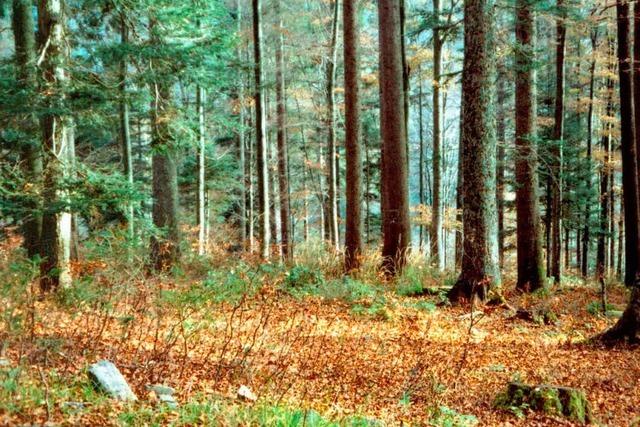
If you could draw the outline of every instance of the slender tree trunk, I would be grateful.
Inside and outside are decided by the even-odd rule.
[[[362,235],[362,217],[361,213],[362,195],[362,171],[360,105],[358,39],[358,19],[357,0],[343,0],[344,75],[345,85],[345,133],[346,165],[346,219],[345,242],[345,271],[349,272],[359,268],[361,255],[363,250]]]
[[[441,126],[440,101],[441,69],[442,63],[442,39],[439,28],[440,0],[433,0],[433,6],[436,22],[433,32],[433,96],[432,105],[433,121],[432,126],[433,144],[432,153],[433,187],[430,235],[431,261],[439,270],[443,270],[442,243],[441,239],[442,233],[442,203],[441,199],[442,187],[442,162],[441,147],[442,143]]]
[[[335,120],[336,122],[335,99],[335,82],[336,76],[337,54],[340,0],[335,0],[334,5],[333,17],[329,53],[326,70],[326,87],[327,117],[326,125],[328,138],[327,149],[327,182],[329,195],[328,200],[327,220],[330,240],[335,250],[339,249],[338,213],[337,194],[337,157]]]
[[[393,276],[399,272],[405,264],[411,241],[408,196],[408,163],[406,147],[405,113],[403,99],[402,47],[400,21],[400,8],[397,0],[380,0],[378,5],[379,27],[380,89],[381,103],[380,120],[382,148],[381,170],[383,247],[382,251],[383,263],[382,267],[385,274]]]
[[[593,58],[590,65],[589,102],[587,122],[587,157],[591,163],[593,160],[592,152],[593,138],[594,101],[595,99],[595,82],[596,78],[595,74],[597,63],[597,55],[596,57],[598,34],[598,29],[597,27],[591,31],[591,42]],[[591,213],[591,203],[587,203],[585,209],[585,224],[582,235],[582,258],[580,263],[581,267],[581,271],[583,278],[587,278],[589,273],[589,252],[591,233],[590,227]],[[592,184],[591,180],[592,174],[588,173],[588,187],[590,188]]]
[[[38,26],[39,44],[42,48],[43,102],[50,110],[41,117],[42,143],[45,158],[43,170],[44,177],[43,186],[44,216],[43,214],[40,253],[42,260],[40,267],[41,278],[40,283],[41,290],[45,292],[55,289],[60,286],[66,287],[71,285],[70,257],[71,247],[71,213],[59,210],[58,205],[66,201],[67,195],[59,189],[63,179],[71,176],[73,162],[74,142],[71,118],[57,113],[55,107],[64,103],[64,91],[68,81],[64,66],[67,55],[64,38],[65,32],[65,18],[61,0],[39,0],[38,5]]]
[[[600,208],[596,263],[596,278],[601,287],[601,291],[603,298],[603,311],[606,311],[606,290],[605,286],[606,280],[606,237],[610,222],[609,216],[610,214],[610,197],[612,172],[609,155],[611,147],[611,135],[610,130],[611,126],[608,122],[604,122],[604,131],[601,139],[602,151],[604,156],[600,173]],[[614,82],[610,77],[607,81],[607,100],[606,115],[610,118],[613,114],[613,103],[612,96],[614,89]],[[609,70],[612,74],[615,70]],[[613,241],[613,235],[609,236]]]
[[[35,37],[35,27],[31,0],[13,0],[12,26],[14,37],[17,80],[19,88],[22,92],[24,105],[28,104],[28,99],[35,94],[37,82],[35,58],[36,54]],[[26,181],[39,187],[43,172],[42,146],[36,135],[38,124],[35,116],[29,114],[22,122],[22,127],[26,135],[25,141],[22,145],[20,155],[22,172]],[[23,244],[29,258],[33,258],[40,253],[40,238],[42,230],[42,217],[37,200],[28,203],[26,207],[28,210],[22,224]]]
[[[506,84],[508,77],[504,69],[504,64],[500,62],[498,74],[498,87],[497,100],[498,106],[497,129],[497,138],[498,144],[497,153],[496,192],[498,215],[498,242],[499,264],[502,269],[504,265],[505,217],[505,167],[506,123],[506,108],[507,97]]]
[[[257,178],[258,194],[258,213],[260,222],[261,250],[261,255],[263,259],[268,259],[270,254],[270,245],[271,235],[270,231],[269,192],[269,181],[265,116],[262,77],[263,79],[262,64],[262,47],[261,0],[252,0],[253,18],[254,56],[254,82],[255,86],[254,91],[255,115],[256,141]]]
[[[205,141],[205,102],[206,97],[204,88],[197,86],[196,91],[196,102],[198,114],[198,147],[197,151],[198,165],[198,254],[202,256],[206,253],[206,236],[207,238],[206,227],[207,222],[206,213],[206,178],[205,173],[206,169],[205,154],[206,150]]]
[[[448,294],[450,300],[455,301],[478,299],[485,300],[489,295],[491,289],[499,286],[501,282],[498,255],[496,203],[495,191],[496,179],[496,141],[493,109],[494,105],[493,85],[495,72],[494,53],[494,2],[490,0],[467,0],[464,4],[464,65],[462,81],[463,110],[464,114],[462,131],[463,147],[463,192],[464,196],[463,217],[464,234],[462,268],[458,281]]]
[[[456,221],[460,226],[456,233],[455,248],[456,267],[460,269],[462,265],[464,246],[464,231],[462,225],[462,217],[464,192],[463,183],[464,178],[463,173],[464,148],[463,137],[464,104],[461,101],[459,123],[460,121],[460,133],[458,145],[458,158],[457,177],[456,200]]]
[[[286,99],[284,77],[284,31],[280,6],[280,0],[276,0],[276,11],[278,22],[278,40],[276,44],[276,87],[277,109],[277,133],[278,165],[278,176],[280,207],[281,241],[282,255],[285,260],[289,260],[293,257],[292,243],[290,234],[291,230],[290,219],[290,195],[288,173],[288,157],[286,123]]]
[[[524,291],[534,291],[544,286],[545,278],[543,263],[538,197],[536,126],[536,99],[535,42],[536,38],[534,4],[531,0],[518,0],[516,8],[516,37],[519,47],[516,51],[515,65],[516,69],[516,198],[517,224],[517,260],[518,270],[517,289]]]
[[[423,100],[423,80],[421,74],[421,68],[418,72],[419,77],[418,82],[418,109],[419,131],[419,164],[418,168],[419,172],[419,198],[421,206],[425,206],[425,152],[424,123]],[[419,247],[422,252],[424,245],[424,239],[425,225],[421,222],[419,226]]]
[[[560,15],[557,19],[556,32],[556,86],[555,109],[555,122],[553,136],[554,142],[551,152],[551,175],[552,179],[551,186],[551,275],[554,279],[555,283],[559,283],[561,279],[562,253],[561,229],[562,203],[562,177],[564,122],[565,63],[566,43],[566,14],[564,0],[557,0],[557,6]]]
[[[128,182],[132,187],[134,180],[133,173],[132,147],[131,142],[129,116],[129,105],[127,97],[127,71],[128,65],[126,56],[124,56],[120,63],[120,83],[119,87],[120,93],[119,111],[120,129],[120,134],[122,153],[123,170]],[[127,207],[127,218],[129,239],[133,239],[135,230],[134,227],[134,206],[131,201]],[[122,12],[120,18],[121,43],[124,47],[128,42],[128,29],[124,13]]]
[[[246,173],[246,158],[245,123],[245,74],[241,72],[238,80],[239,90],[238,96],[239,100],[239,119],[238,142],[238,158],[243,184],[240,190],[240,212],[239,225],[241,234],[242,248],[247,251],[247,190],[250,186],[250,182],[251,177]],[[237,18],[236,16],[238,34],[242,33],[242,19],[243,15],[242,2],[238,0],[236,6]],[[237,52],[238,62],[243,63],[243,52],[244,44],[239,44]]]

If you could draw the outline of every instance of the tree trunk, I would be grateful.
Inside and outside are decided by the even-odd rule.
[[[67,195],[60,189],[63,179],[70,177],[72,172],[74,148],[74,138],[71,118],[55,112],[64,101],[64,90],[68,82],[64,66],[67,55],[64,37],[65,18],[61,0],[39,0],[38,5],[38,24],[39,44],[43,49],[42,65],[44,105],[48,107],[48,112],[41,117],[42,143],[45,158],[43,172],[44,176],[43,195],[44,209],[40,250],[41,261],[40,270],[41,278],[39,285],[44,292],[71,285],[70,259],[71,245],[71,213],[60,210],[57,206],[65,203]]]
[[[133,187],[133,169],[132,150],[129,119],[129,105],[127,97],[127,71],[128,65],[126,56],[124,56],[120,63],[120,82],[119,89],[121,98],[119,104],[120,133],[122,153],[123,171],[130,186]],[[127,207],[127,218],[129,239],[133,240],[134,236],[134,206],[131,201]],[[122,45],[128,44],[128,29],[124,13],[125,12],[121,12],[120,20],[121,40]]]
[[[153,236],[151,242],[151,258],[154,269],[158,271],[167,271],[177,262],[179,255],[178,202],[177,180],[176,147],[168,125],[172,119],[171,86],[165,81],[155,83],[155,96],[153,112],[153,136],[152,143],[154,152],[152,161],[153,177],[152,183],[153,199],[153,209],[152,214],[154,226],[158,229],[158,234]]]
[[[13,0],[12,26],[15,44],[16,78],[19,88],[23,93],[23,102],[26,106],[30,97],[35,95],[37,81],[35,58],[36,54],[35,37],[35,26],[33,17],[32,4],[31,0]],[[21,167],[25,180],[38,188],[42,178],[43,170],[42,148],[41,143],[36,137],[38,126],[36,116],[29,115],[21,122],[26,136],[20,152]],[[22,223],[23,245],[29,258],[33,258],[40,253],[40,240],[42,229],[42,215],[35,200],[24,206],[29,210]]]
[[[458,281],[448,294],[450,300],[455,301],[478,299],[485,300],[492,288],[499,286],[501,281],[498,259],[497,224],[495,191],[496,179],[496,145],[493,94],[494,70],[494,19],[493,14],[494,2],[490,0],[466,0],[464,6],[464,65],[462,81],[463,125],[462,131],[463,149],[463,192],[464,196],[463,217],[464,234],[462,268]]]
[[[517,224],[517,264],[518,268],[517,289],[527,292],[536,290],[544,286],[545,276],[543,264],[538,195],[536,115],[536,104],[535,37],[536,39],[534,5],[531,0],[518,0],[516,12],[516,39],[519,47],[516,51],[515,65],[516,69],[516,198]]]
[[[278,176],[280,207],[281,239],[281,245],[282,255],[285,260],[291,260],[293,253],[292,248],[290,218],[290,195],[288,173],[288,156],[286,126],[286,99],[284,77],[284,56],[283,52],[284,44],[284,30],[282,22],[282,17],[280,9],[280,0],[276,0],[276,14],[278,21],[278,30],[276,48],[276,87],[277,109],[277,134],[278,166]]]
[[[383,262],[382,267],[385,274],[392,276],[398,273],[405,264],[411,240],[408,195],[408,163],[406,147],[405,113],[403,99],[403,87],[402,50],[400,20],[400,8],[397,0],[380,0],[378,8],[379,15],[380,101],[381,106],[380,120],[382,147],[381,170],[381,180],[383,248],[382,252]]]
[[[253,18],[254,56],[254,82],[255,86],[254,91],[255,115],[256,141],[257,178],[258,196],[258,214],[260,222],[261,252],[262,259],[268,259],[270,254],[270,245],[271,235],[270,231],[269,192],[269,181],[267,148],[265,114],[263,102],[262,65],[262,37],[261,14],[261,0],[252,0]]]
[[[362,195],[362,171],[360,106],[358,37],[358,19],[357,0],[343,0],[343,23],[345,102],[345,138],[346,160],[346,218],[345,241],[345,271],[349,272],[359,268],[363,248],[362,239],[362,217],[361,213]]]
[[[597,27],[591,31],[591,42],[593,58],[590,65],[589,102],[587,122],[587,157],[591,163],[593,160],[592,150],[593,140],[593,125],[594,111],[595,89],[595,74],[597,63],[596,50],[597,52],[598,29]],[[585,209],[585,225],[582,234],[582,249],[580,265],[583,278],[587,278],[589,273],[589,250],[591,234],[590,226],[591,214],[591,203],[587,203]],[[588,173],[588,188],[591,188],[592,173]]]
[[[196,89],[196,102],[198,114],[198,147],[197,151],[198,165],[198,246],[198,254],[202,256],[206,253],[206,236],[207,238],[206,227],[207,222],[206,215],[206,201],[205,197],[206,191],[206,178],[205,174],[206,170],[205,143],[205,102],[206,97],[204,88],[198,86]]]
[[[340,0],[335,0],[334,5],[333,17],[329,50],[329,55],[327,59],[326,76],[326,91],[327,113],[326,126],[328,138],[327,149],[327,176],[328,196],[327,223],[331,243],[335,250],[339,249],[338,213],[337,194],[337,163],[336,134],[335,123],[336,119],[335,102],[335,82],[336,76],[337,54]]]
[[[464,248],[464,231],[462,225],[462,212],[464,204],[463,183],[464,178],[463,173],[464,148],[463,137],[464,105],[461,101],[459,122],[460,124],[460,132],[458,144],[458,158],[457,177],[456,200],[456,222],[460,224],[460,228],[457,230],[455,240],[455,264],[457,268],[461,268]]]
[[[242,179],[242,183],[240,191],[240,212],[239,225],[241,236],[240,236],[243,249],[247,250],[247,191],[250,186],[251,177],[246,173],[246,149],[245,126],[245,75],[242,71],[239,76],[238,81],[239,90],[238,94],[239,102],[238,104],[239,112],[238,149],[238,155],[239,167]],[[243,18],[242,2],[238,0],[236,6],[237,18],[236,16],[238,34],[242,33],[242,16]],[[239,64],[243,62],[243,52],[244,44],[238,44],[237,56]]]
[[[421,70],[420,68],[417,75],[419,76],[418,83],[418,112],[419,134],[419,164],[418,168],[419,176],[419,197],[420,205],[424,207],[426,202],[425,201],[425,149],[424,126],[423,97],[423,82]],[[424,242],[425,225],[421,222],[419,226],[419,247],[421,251],[423,250]]]
[[[551,153],[551,251],[551,274],[555,283],[559,283],[561,279],[562,253],[561,228],[562,202],[562,176],[564,120],[565,63],[566,43],[566,27],[565,20],[566,14],[564,0],[557,0],[557,7],[559,11],[556,27],[556,85],[555,108],[555,120],[553,136],[554,141]]]
[[[618,48],[621,126],[621,144],[623,167],[623,182],[625,241],[625,283],[632,288],[629,303],[618,323],[599,337],[601,340],[610,342],[628,339],[635,341],[640,340],[640,279],[638,275],[638,245],[640,241],[638,234],[638,193],[637,162],[634,129],[633,103],[631,90],[632,86],[629,33],[629,5],[626,1],[618,0],[616,4],[618,31]],[[640,43],[640,31],[637,35],[636,43]]]
[[[612,171],[609,154],[611,147],[611,124],[605,121],[603,133],[601,139],[602,151],[604,156],[600,173],[600,208],[596,263],[596,280],[601,284],[605,284],[607,267],[606,260],[606,237],[610,222],[609,216],[610,212],[610,198]],[[614,82],[610,77],[607,81],[607,98],[606,117],[614,116],[612,95],[614,90]],[[610,67],[609,72],[614,72]],[[610,235],[610,239],[613,239],[613,235]]]
[[[442,142],[441,127],[440,100],[441,69],[442,63],[442,39],[439,28],[440,0],[433,0],[433,7],[436,23],[433,32],[433,88],[432,111],[433,115],[432,132],[433,137],[432,158],[433,180],[433,189],[431,213],[430,240],[430,247],[431,263],[436,266],[439,270],[443,270],[442,243],[441,239],[442,233],[442,203],[441,199],[442,187],[442,163],[441,146]]]
[[[508,77],[504,68],[505,64],[501,61],[499,64],[498,78],[497,109],[498,107],[497,128],[497,139],[498,143],[497,152],[496,189],[496,193],[498,216],[498,241],[499,263],[501,270],[504,265],[505,216],[505,168],[506,156],[505,152],[506,138],[506,122],[507,108],[506,104],[507,100],[507,96],[506,85]]]

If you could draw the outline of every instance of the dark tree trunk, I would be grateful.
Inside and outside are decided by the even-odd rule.
[[[16,68],[18,86],[21,91],[24,105],[28,105],[30,97],[35,96],[36,86],[36,69],[35,58],[36,54],[35,37],[35,27],[31,0],[13,0],[12,30],[14,35]],[[22,120],[22,127],[26,136],[20,152],[21,167],[25,180],[37,188],[41,180],[43,171],[41,142],[35,137],[38,127],[36,116],[29,115]],[[42,216],[36,199],[28,203],[25,207],[27,211],[22,224],[23,244],[29,258],[33,258],[40,253],[40,237],[42,230]]]
[[[358,41],[358,21],[357,0],[343,0],[344,62],[345,97],[345,138],[346,160],[346,219],[345,242],[345,271],[350,271],[359,268],[363,247],[362,240],[362,217],[361,213],[362,195],[362,171],[360,107],[359,72]]]
[[[290,195],[288,173],[288,157],[286,123],[286,108],[284,74],[284,56],[283,52],[284,40],[284,31],[280,7],[280,0],[276,0],[276,11],[278,18],[278,40],[276,44],[276,87],[277,109],[277,137],[278,159],[278,175],[280,206],[281,240],[282,255],[285,260],[291,259],[293,254],[291,237],[290,212]]]
[[[632,91],[632,81],[630,55],[629,26],[629,5],[626,1],[618,0],[616,4],[618,31],[618,56],[620,95],[621,133],[621,144],[623,167],[623,182],[625,241],[625,284],[631,287],[631,294],[629,303],[622,316],[614,327],[602,334],[599,338],[604,341],[612,342],[627,339],[637,342],[640,338],[640,278],[637,271],[638,265],[637,257],[639,252],[638,245],[640,241],[638,234],[638,186],[636,150],[634,132],[634,121]],[[640,44],[640,37],[635,41]]]
[[[518,270],[517,289],[524,291],[534,291],[544,286],[545,276],[543,265],[538,196],[536,131],[535,70],[535,16],[533,10],[535,4],[530,0],[518,0],[516,12],[516,39],[520,48],[516,50],[516,199],[517,221],[517,260]]]
[[[396,275],[405,264],[411,241],[408,196],[408,163],[406,147],[406,140],[403,80],[401,35],[399,2],[395,0],[379,0],[380,85],[381,107],[380,113],[382,149],[382,178],[382,215],[383,247],[382,252],[384,272],[389,275]]]
[[[611,137],[610,133],[611,127],[610,123],[605,123],[601,140],[602,150],[604,156],[600,173],[600,203],[599,224],[597,245],[596,266],[596,279],[601,285],[601,291],[603,296],[603,300],[606,300],[605,293],[606,270],[607,266],[606,261],[606,237],[610,222],[609,218],[610,210],[610,201],[611,181],[612,173],[609,156],[611,144]],[[614,89],[614,82],[610,77],[607,81],[607,100],[606,115],[610,118],[614,113],[612,96]],[[606,311],[606,301],[605,301],[603,311]],[[613,69],[608,70],[613,74]],[[613,241],[613,235],[609,236]]]
[[[501,284],[498,255],[496,202],[495,192],[496,178],[496,138],[495,134],[493,85],[495,72],[494,53],[494,19],[493,14],[494,4],[493,0],[466,0],[464,6],[464,65],[462,81],[463,125],[462,131],[463,147],[463,184],[464,204],[463,208],[464,248],[461,273],[457,282],[448,295],[451,301],[471,300],[476,298],[482,301],[488,297],[491,289]]]
[[[595,74],[597,62],[596,55],[598,35],[598,29],[597,27],[591,31],[591,39],[592,53],[594,56],[590,65],[589,101],[587,124],[587,156],[590,162],[593,160],[592,150],[593,140],[594,98],[595,100],[595,84],[596,78]],[[585,225],[582,234],[582,250],[580,264],[582,277],[587,279],[589,272],[589,251],[591,235],[590,225],[591,217],[591,203],[587,203],[585,209]],[[591,188],[591,172],[588,175],[588,187]]]
[[[565,20],[566,14],[564,0],[557,0],[557,6],[560,16],[557,17],[556,36],[556,85],[555,108],[555,122],[553,136],[554,142],[551,152],[551,250],[551,275],[556,283],[560,283],[562,271],[562,241],[561,237],[562,195],[562,177],[564,122],[565,59],[566,47],[566,27]]]
[[[498,110],[497,125],[497,142],[498,146],[497,151],[496,190],[496,194],[498,214],[498,241],[499,263],[501,269],[504,265],[505,217],[505,166],[506,124],[507,96],[506,85],[508,77],[504,68],[504,63],[499,63],[498,81],[497,106]]]
[[[328,196],[327,222],[330,240],[334,249],[339,250],[338,210],[337,195],[337,160],[336,137],[336,125],[335,92],[334,94],[337,62],[337,53],[339,18],[339,4],[340,0],[335,0],[334,6],[330,47],[326,70],[326,90],[327,114],[326,125],[328,138],[327,149],[327,174]]]
[[[432,111],[433,115],[432,128],[433,143],[432,150],[432,164],[433,176],[431,216],[430,239],[430,253],[431,263],[439,269],[443,269],[442,245],[442,241],[441,237],[442,233],[442,163],[441,146],[442,142],[441,127],[441,110],[440,106],[441,90],[442,43],[443,41],[439,28],[440,0],[433,0],[433,6],[436,22],[433,32],[433,88]]]
[[[265,112],[263,103],[262,70],[262,47],[261,0],[252,0],[253,22],[254,54],[254,93],[255,115],[257,179],[258,195],[258,212],[260,226],[261,254],[263,259],[269,258],[270,252],[270,245],[271,235],[270,231],[269,190],[269,179],[266,134]]]
[[[152,162],[153,176],[152,184],[153,198],[153,209],[152,214],[154,226],[158,229],[158,234],[153,236],[151,240],[151,256],[153,268],[158,271],[168,271],[178,260],[180,251],[179,244],[177,175],[176,151],[175,142],[169,128],[169,124],[172,118],[171,86],[165,81],[156,83],[154,94],[156,93],[153,112],[153,136],[152,143],[154,151]]]

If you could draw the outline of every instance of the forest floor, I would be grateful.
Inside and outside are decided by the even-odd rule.
[[[0,334],[5,347],[0,374],[0,425],[46,423],[53,425],[358,425],[518,426],[533,425],[572,425],[568,420],[525,410],[509,412],[493,408],[494,398],[512,380],[583,388],[600,424],[626,427],[640,419],[640,350],[629,347],[605,348],[584,343],[586,339],[608,328],[615,321],[598,313],[597,286],[569,279],[560,287],[534,295],[516,295],[507,276],[504,292],[511,306],[554,312],[558,320],[550,325],[513,318],[513,312],[504,307],[487,307],[472,313],[469,308],[441,306],[442,296],[418,296],[423,286],[439,286],[448,279],[414,268],[394,284],[368,283],[364,276],[361,280],[335,278],[321,265],[299,265],[289,269],[276,265],[261,265],[235,260],[213,271],[205,264],[192,265],[190,274],[177,272],[170,278],[148,278],[138,270],[124,270],[123,264],[86,260],[76,266],[77,285],[41,300],[32,297],[29,266],[14,260],[13,252],[4,251],[0,271],[2,312]],[[103,358],[113,361],[123,373],[140,400],[132,405],[111,401],[95,391],[87,377],[87,366]],[[157,404],[144,386],[158,383],[174,386],[180,406],[175,411]],[[610,303],[617,308],[624,307],[625,289],[612,285],[609,290]],[[244,384],[258,396],[256,403],[238,400],[236,391]]]

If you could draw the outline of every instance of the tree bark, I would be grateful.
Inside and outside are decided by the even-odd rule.
[[[336,76],[337,54],[340,0],[335,0],[334,5],[332,26],[331,33],[331,39],[329,47],[329,55],[327,59],[326,74],[326,93],[327,113],[326,126],[328,139],[327,142],[327,165],[328,207],[327,211],[328,217],[327,219],[329,235],[331,243],[335,250],[339,250],[340,243],[339,239],[338,220],[337,185],[337,160],[336,137],[335,120],[336,122],[335,99],[335,82]]]
[[[556,85],[555,108],[555,120],[553,136],[554,141],[551,153],[551,268],[551,274],[555,283],[559,283],[561,279],[562,253],[561,228],[562,204],[562,175],[564,124],[565,59],[566,47],[566,14],[564,0],[557,0],[557,7],[559,11],[556,26]]]
[[[206,213],[206,161],[205,152],[206,148],[205,143],[205,103],[206,96],[204,88],[197,86],[196,91],[196,102],[198,114],[198,147],[197,151],[198,165],[198,254],[202,256],[206,253],[207,222]]]
[[[439,270],[443,270],[442,243],[442,203],[441,199],[442,187],[442,163],[441,146],[442,142],[441,127],[440,100],[441,69],[442,63],[442,39],[439,28],[440,6],[440,0],[433,0],[433,7],[436,23],[433,30],[433,88],[432,111],[433,115],[432,132],[433,137],[432,158],[433,180],[433,187],[430,234],[430,247],[431,263],[436,266]]]
[[[406,147],[405,113],[403,100],[403,77],[401,45],[400,9],[398,0],[380,0],[378,8],[379,19],[380,73],[379,79],[381,104],[380,121],[382,146],[381,171],[382,202],[383,260],[382,268],[385,274],[392,276],[398,273],[405,264],[411,241],[408,196],[408,163]]]
[[[359,41],[357,0],[343,0],[343,22],[345,101],[345,138],[346,160],[346,218],[345,241],[345,271],[349,272],[359,268],[363,248],[362,237],[362,165],[361,142],[359,53]]]
[[[461,273],[457,282],[448,294],[450,300],[455,302],[474,299],[485,300],[489,295],[491,289],[499,286],[501,281],[498,260],[497,225],[495,188],[496,182],[496,141],[494,115],[494,102],[493,85],[495,72],[494,55],[494,19],[493,14],[494,4],[493,0],[466,0],[464,6],[464,65],[462,81],[463,111],[464,115],[462,132],[463,146],[463,184],[464,204],[463,208],[464,250]]]
[[[527,292],[536,290],[544,286],[545,276],[543,264],[538,195],[536,125],[536,99],[535,42],[536,38],[534,4],[531,0],[518,0],[516,8],[516,39],[518,44],[515,61],[516,71],[516,198],[517,224],[517,262],[518,268],[517,289]]]
[[[260,222],[261,252],[262,259],[268,259],[270,254],[270,241],[271,239],[269,201],[269,181],[267,148],[265,114],[263,100],[262,44],[261,5],[261,0],[252,0],[253,18],[254,56],[254,82],[255,86],[254,91],[255,115],[256,145],[257,176],[258,198],[258,214]]]
[[[637,257],[639,252],[638,245],[640,241],[638,234],[638,182],[637,173],[636,140],[634,134],[634,118],[632,94],[632,81],[630,55],[629,26],[629,3],[623,0],[618,0],[616,4],[618,33],[618,55],[621,123],[621,144],[623,167],[623,182],[625,242],[625,284],[631,287],[631,294],[629,303],[622,316],[614,326],[598,337],[603,341],[612,342],[628,339],[637,342],[640,338],[640,278],[637,271],[638,265]],[[640,43],[640,39],[635,39],[636,43]]]
[[[16,68],[16,80],[24,98],[24,105],[28,105],[30,97],[34,95],[37,88],[37,79],[35,59],[36,55],[35,36],[35,27],[32,10],[32,0],[13,0],[12,30],[14,35]],[[21,121],[26,137],[20,152],[21,169],[26,181],[38,187],[41,181],[43,172],[42,144],[35,136],[38,128],[37,118],[30,114]],[[37,200],[33,200],[25,206],[28,210],[22,224],[23,244],[29,258],[33,258],[40,253],[40,240],[42,229],[42,217]]]
[[[276,0],[276,13],[278,21],[276,51],[276,79],[277,125],[278,176],[280,207],[281,239],[281,247],[282,255],[285,260],[290,260],[293,254],[291,237],[290,212],[290,194],[288,174],[288,157],[286,123],[286,100],[284,76],[284,31],[280,6],[280,0]]]
[[[43,195],[44,207],[40,251],[42,261],[40,267],[40,286],[42,291],[46,292],[57,288],[70,286],[71,282],[70,260],[71,244],[71,212],[60,210],[57,206],[64,203],[67,196],[61,189],[63,179],[71,176],[73,163],[74,145],[74,138],[71,118],[56,112],[58,106],[64,103],[66,86],[69,82],[64,67],[67,54],[64,38],[65,30],[65,18],[61,0],[39,0],[38,5],[38,24],[39,44],[43,48],[42,66],[44,103],[49,109],[41,118],[42,136],[42,145],[45,157],[43,172],[44,176]]]
[[[120,82],[119,86],[120,94],[119,110],[120,130],[120,134],[122,153],[123,171],[130,186],[133,187],[133,167],[132,150],[129,117],[129,105],[127,97],[127,84],[128,64],[126,54],[120,62]],[[134,206],[131,201],[127,207],[127,220],[129,239],[133,240],[135,231],[134,226]],[[124,13],[122,11],[120,17],[121,44],[125,47],[128,42],[128,29]]]
[[[595,84],[596,78],[595,74],[597,63],[597,55],[596,57],[598,34],[598,27],[591,30],[591,42],[593,58],[590,65],[589,102],[587,121],[587,157],[591,163],[593,160],[592,148],[593,142],[593,124],[594,114]],[[580,265],[583,278],[587,278],[589,273],[589,251],[591,235],[590,225],[591,215],[591,203],[587,203],[585,209],[585,225],[582,234],[582,249]],[[591,180],[592,174],[588,173],[588,188],[590,188],[592,183]]]

